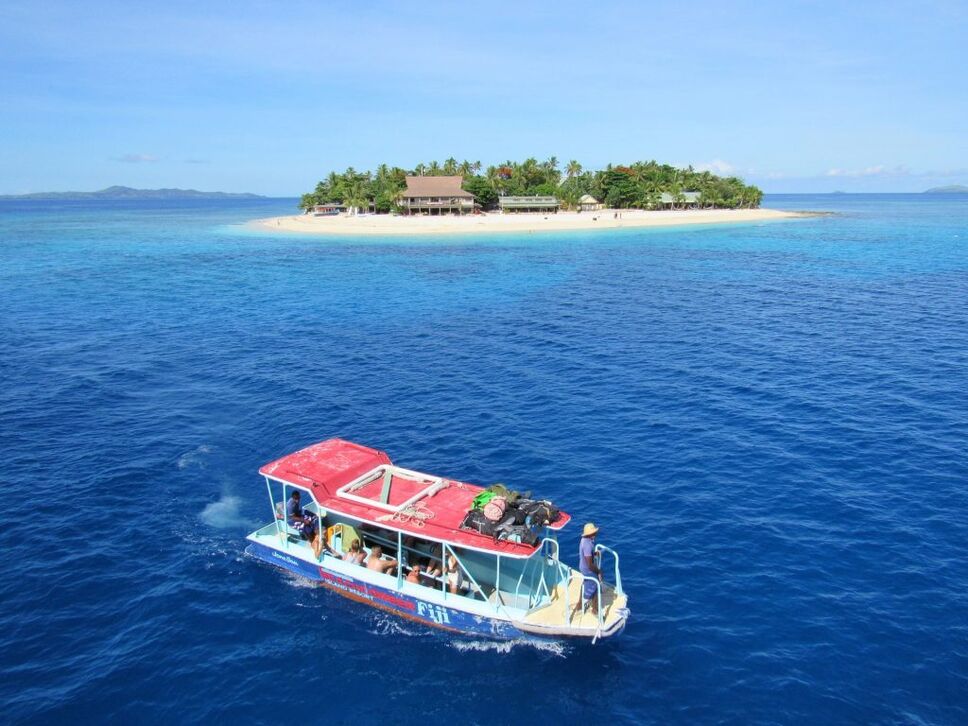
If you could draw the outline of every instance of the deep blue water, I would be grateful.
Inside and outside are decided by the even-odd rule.
[[[0,719],[9,722],[347,722],[560,723],[589,722],[966,723],[968,707],[968,198],[845,195],[768,197],[767,207],[836,210],[837,216],[743,226],[462,239],[330,240],[254,233],[233,225],[246,219],[291,211],[293,202],[0,204],[0,434],[5,502],[0,514]],[[596,646],[509,644],[454,638],[376,613],[243,557],[244,534],[270,517],[259,464],[334,434],[381,448],[402,465],[483,483],[502,481],[549,495],[579,519],[600,522],[603,541],[620,550],[633,619],[621,639]],[[563,540],[570,557],[578,546],[574,531]]]

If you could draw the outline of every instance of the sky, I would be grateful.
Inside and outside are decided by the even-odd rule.
[[[146,188],[175,187],[293,196],[304,193],[331,170],[370,169],[381,163],[411,168],[422,161],[452,157],[491,164],[530,157],[580,161],[587,169],[648,159],[739,176],[769,192],[906,192],[968,181],[968,2],[794,2],[610,2],[603,0],[492,3],[420,2],[126,2],[5,2],[0,5],[0,194],[98,189],[115,184]]]

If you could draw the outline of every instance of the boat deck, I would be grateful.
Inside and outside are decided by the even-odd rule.
[[[594,631],[598,629],[598,619],[590,607],[583,613],[579,604],[576,612],[576,604],[581,603],[582,578],[575,576],[569,579],[567,598],[564,583],[559,584],[552,594],[551,603],[531,612],[521,620],[523,624],[540,628],[565,628],[571,630]],[[615,590],[606,585],[603,589],[602,596],[603,623],[602,630],[607,631],[618,624],[619,619],[623,617],[622,612],[627,606],[627,595],[616,596]],[[566,607],[570,612],[566,614]]]

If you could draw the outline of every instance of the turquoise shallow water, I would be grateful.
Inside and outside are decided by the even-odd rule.
[[[0,513],[0,701],[10,722],[239,720],[272,723],[302,719],[421,722],[440,718],[481,723],[550,721],[963,723],[968,720],[968,454],[968,199],[844,195],[767,197],[767,207],[836,210],[835,216],[744,226],[478,238],[332,240],[254,233],[236,226],[247,219],[291,212],[292,200],[238,203],[0,204],[0,439],[7,504]],[[621,640],[600,646],[497,644],[433,633],[340,599],[243,557],[244,534],[269,517],[257,466],[292,449],[335,434],[382,448],[402,465],[479,482],[504,481],[548,494],[581,519],[594,519],[621,554],[634,617]],[[575,532],[564,539],[566,553],[577,549]]]

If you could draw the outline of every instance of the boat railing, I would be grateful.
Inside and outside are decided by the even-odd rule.
[[[546,538],[542,540],[539,550],[527,560],[518,579],[514,593],[515,603],[519,599],[522,585],[527,582],[528,609],[535,607],[543,598],[550,599],[555,582],[550,587],[546,578],[548,567],[546,560],[549,557],[552,561],[551,566],[558,572],[560,581],[562,573],[562,568],[558,554],[559,543],[554,539]],[[540,566],[540,577],[536,584],[534,580]],[[528,578],[529,569],[533,570]],[[553,552],[546,551],[551,549],[553,544]]]
[[[601,544],[595,544],[595,552],[598,559],[599,567],[601,569],[602,554],[607,553],[613,557],[614,563],[614,579],[615,583],[614,588],[617,596],[623,595],[619,563],[619,555],[613,549]]]

